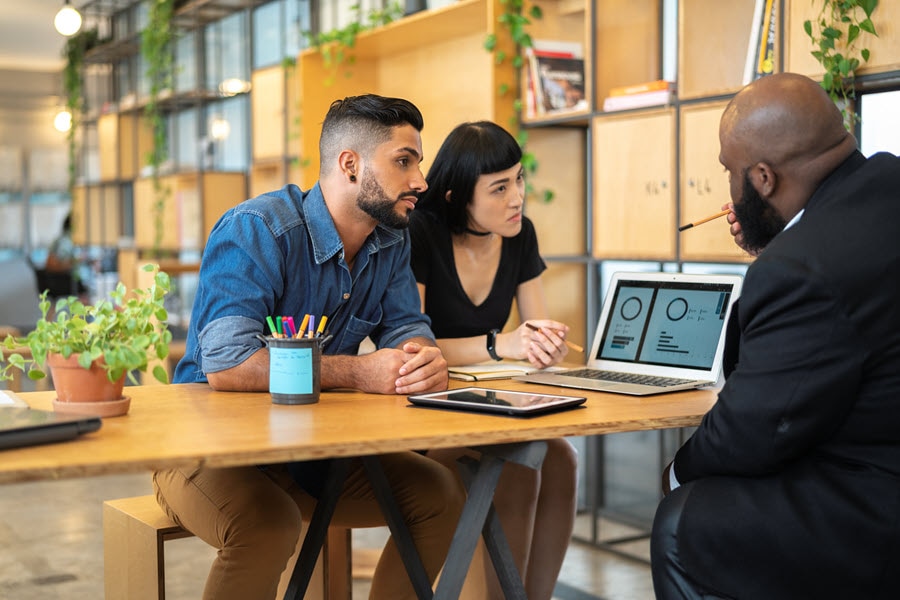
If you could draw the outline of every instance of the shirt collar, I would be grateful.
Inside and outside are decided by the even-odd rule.
[[[805,208],[799,211],[785,226],[782,231],[784,231],[790,228],[798,222],[801,218],[805,211]]]

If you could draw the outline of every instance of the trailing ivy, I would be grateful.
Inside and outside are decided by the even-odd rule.
[[[168,157],[168,139],[165,119],[161,109],[160,96],[163,91],[171,89],[173,82],[173,71],[174,63],[172,43],[174,39],[174,30],[172,23],[174,0],[151,0],[146,28],[141,32],[141,52],[147,65],[145,74],[149,84],[149,99],[144,109],[144,116],[152,129],[153,137],[153,145],[147,157],[155,192],[154,213],[154,250],[158,252],[162,241],[165,204],[171,190],[163,185],[160,175],[160,168]]]
[[[350,68],[356,62],[353,52],[358,34],[388,24],[404,16],[404,9],[396,0],[382,10],[371,10],[363,16],[360,4],[354,4],[348,9],[356,15],[346,26],[314,34],[308,31],[303,32],[310,46],[314,47],[321,53],[325,67],[331,69],[331,75],[323,82],[327,85],[333,84],[342,65],[346,66],[343,75],[348,78],[352,76],[352,72]]]
[[[517,74],[517,82],[525,62],[521,52],[527,48],[533,48],[533,41],[527,30],[532,21],[543,19],[543,11],[538,5],[531,5],[526,13],[524,0],[501,0],[503,11],[498,17],[498,21],[508,32],[515,45],[516,50],[511,59],[511,64]],[[511,127],[517,132],[516,137],[523,151],[522,165],[525,172],[532,175],[537,172],[539,164],[534,154],[527,150],[528,132],[520,127],[521,115],[523,108],[522,100],[519,94],[519,86],[514,90],[510,90],[508,84],[501,84],[496,91],[501,98],[509,93],[515,93],[516,97],[513,103],[515,114]],[[498,42],[496,34],[492,33],[487,35],[483,45],[488,52],[493,53],[498,66],[504,63],[508,57],[505,51],[498,49]],[[550,202],[556,194],[550,189],[545,189],[540,195],[544,202]],[[532,183],[526,182],[526,193],[530,194],[535,192]]]
[[[821,85],[840,107],[848,130],[852,130],[859,119],[857,112],[852,108],[852,101],[855,97],[855,72],[861,65],[869,60],[870,53],[868,48],[862,47],[856,56],[856,46],[862,32],[878,37],[871,16],[878,4],[878,0],[821,0],[821,9],[817,19],[804,21],[803,27],[813,44],[814,49],[811,53],[825,69]],[[860,10],[864,18],[860,19]]]
[[[69,157],[68,174],[68,190],[72,193],[77,176],[77,132],[81,122],[81,116],[85,108],[83,97],[83,74],[84,58],[87,51],[96,46],[99,38],[97,29],[83,30],[68,38],[62,53],[66,60],[63,72],[63,83],[66,96],[66,107],[71,116],[71,125],[67,135]]]

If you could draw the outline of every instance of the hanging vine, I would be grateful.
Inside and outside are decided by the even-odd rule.
[[[533,4],[526,12],[524,0],[500,0],[504,11],[498,16],[498,21],[508,32],[515,46],[515,51],[511,58],[511,63],[516,73],[516,89],[511,90],[509,84],[501,83],[498,87],[497,94],[502,97],[510,93],[517,94],[513,104],[515,114],[510,125],[516,132],[516,137],[523,151],[522,165],[527,174],[536,174],[539,165],[535,155],[527,150],[528,132],[520,126],[523,105],[518,84],[524,64],[523,49],[533,48],[533,41],[527,29],[533,20],[543,19],[543,12],[539,6]],[[496,65],[501,65],[509,58],[506,52],[499,47],[496,33],[490,33],[485,39],[484,48],[495,55]],[[555,194],[551,189],[544,189],[540,195],[544,202],[550,202]],[[526,182],[526,193],[535,193],[533,184]]]
[[[360,4],[354,4],[348,8],[355,15],[346,26],[317,33],[307,31],[303,32],[307,39],[309,45],[318,49],[322,56],[324,66],[331,71],[331,75],[324,81],[325,85],[330,85],[334,83],[341,68],[344,67],[344,77],[352,77],[352,72],[350,68],[355,62],[355,56],[353,52],[357,37],[360,33],[374,29],[392,22],[404,16],[404,10],[399,2],[393,1],[382,10],[372,9],[364,15]]]
[[[871,16],[878,4],[878,0],[822,0],[819,15],[815,20],[808,20],[803,23],[804,30],[815,48],[811,53],[825,69],[821,85],[841,109],[847,129],[851,131],[859,120],[859,116],[852,106],[852,101],[855,97],[855,72],[861,65],[869,60],[870,53],[868,48],[862,47],[857,54],[856,47],[862,33],[877,35]],[[860,10],[864,17],[860,20]]]
[[[150,166],[155,195],[153,210],[154,216],[154,250],[158,253],[162,240],[164,224],[163,219],[166,201],[172,191],[163,184],[160,174],[161,167],[168,157],[168,138],[165,119],[160,102],[160,96],[163,91],[171,89],[173,81],[173,50],[174,30],[172,23],[174,0],[152,0],[149,9],[147,26],[141,33],[141,52],[147,64],[145,75],[149,83],[149,99],[144,109],[144,116],[152,130],[153,144],[147,158]]]
[[[68,38],[62,54],[67,59],[63,71],[63,84],[66,95],[66,108],[71,116],[71,125],[67,134],[69,160],[68,169],[68,190],[72,193],[77,176],[77,134],[81,121],[81,116],[85,108],[83,97],[83,70],[85,53],[98,44],[98,33],[96,29],[88,29],[80,32]]]

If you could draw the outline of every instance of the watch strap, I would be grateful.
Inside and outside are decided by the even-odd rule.
[[[493,360],[497,361],[501,361],[502,357],[499,356],[496,351],[496,338],[499,331],[498,329],[491,329],[487,334],[486,345],[487,351],[489,355]]]

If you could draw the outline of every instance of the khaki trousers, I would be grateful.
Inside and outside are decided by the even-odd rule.
[[[157,501],[170,517],[186,529],[219,550],[208,575],[203,600],[274,600],[280,576],[297,545],[303,517],[310,519],[317,500],[301,489],[290,476],[285,465],[270,465],[262,469],[255,467],[178,469],[154,472],[153,479]],[[464,502],[464,493],[449,469],[413,451],[380,456],[387,477],[429,577],[433,583],[442,566]],[[383,526],[385,522],[360,462],[354,461],[331,524],[350,528]],[[415,595],[395,545],[389,539],[377,564],[369,597],[375,600],[415,599]]]

